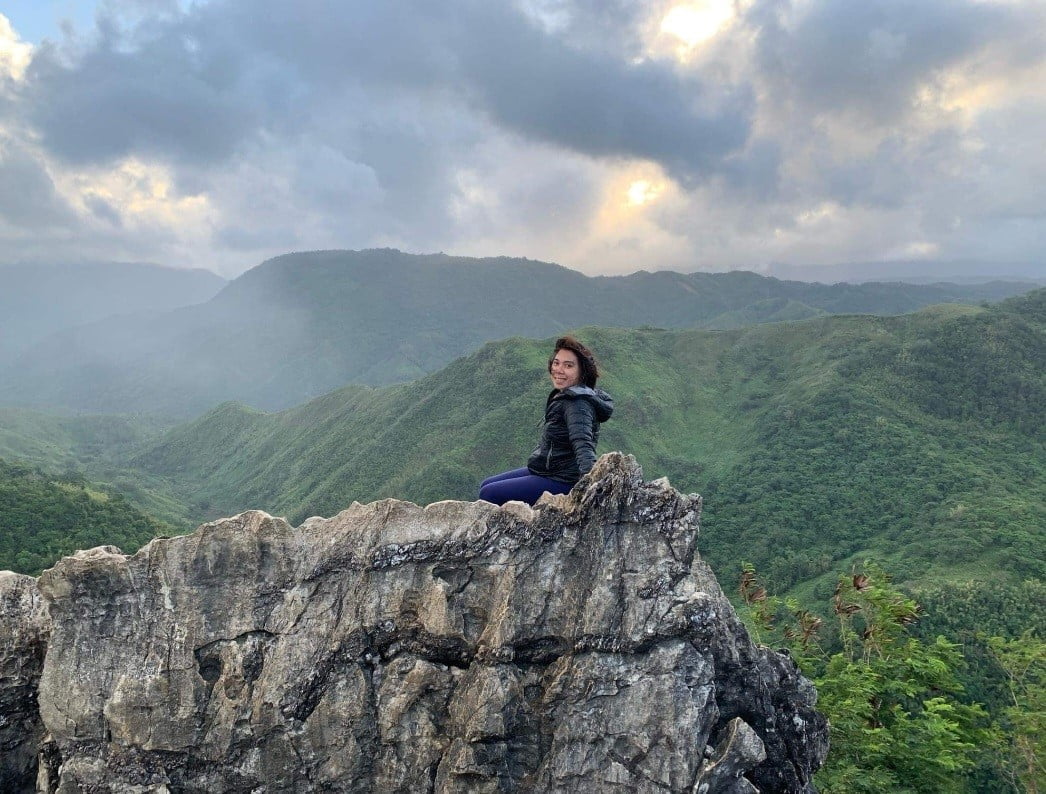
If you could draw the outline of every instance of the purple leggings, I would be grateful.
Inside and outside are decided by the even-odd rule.
[[[523,467],[489,477],[482,482],[478,498],[500,506],[509,501],[520,501],[533,505],[545,491],[555,494],[568,493],[574,485],[531,474],[527,468]]]

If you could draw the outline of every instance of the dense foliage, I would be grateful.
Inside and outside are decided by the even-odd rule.
[[[761,639],[787,645],[819,691],[818,707],[830,720],[831,753],[815,780],[823,792],[912,792],[1037,791],[1043,777],[1046,682],[1046,645],[1029,630],[1016,640],[995,636],[986,640],[1005,675],[1008,700],[995,709],[986,709],[967,694],[960,680],[964,668],[963,647],[939,635],[921,640],[910,632],[923,613],[915,601],[894,587],[880,567],[868,562],[863,570],[840,576],[830,604],[837,631],[833,638],[821,637],[829,619],[801,607],[795,600],[770,596],[750,564],[743,567],[739,591],[742,615]]]
[[[1028,792],[1039,792],[1046,784],[1046,642],[1029,629],[1018,638],[989,637],[987,641],[990,651],[1004,673],[1008,698],[1006,706],[1002,711],[1002,721],[1009,751],[1003,767],[1013,784]]]
[[[768,393],[769,409],[752,417],[757,450],[723,479],[709,484],[709,554],[724,565],[745,555],[779,588],[786,588],[829,572],[839,560],[871,555],[887,561],[899,579],[921,582],[947,571],[978,578],[1043,579],[1046,535],[1046,341],[1042,311],[1046,290],[983,312],[938,317],[926,312],[898,319],[841,340],[816,374],[780,372]],[[813,389],[796,378],[818,378]]]
[[[134,508],[121,495],[97,490],[79,477],[45,475],[38,470],[0,460],[0,569],[35,574],[61,557],[81,549],[110,544],[131,552],[156,536],[169,530],[165,525]]]
[[[193,517],[182,502],[169,494],[166,485],[160,478],[126,465],[127,458],[145,443],[153,442],[170,426],[154,417],[142,415],[88,415],[68,416],[0,406],[0,458],[53,473],[59,473],[76,480],[85,476],[93,483],[93,489],[121,495],[137,508],[180,530],[193,529]]]

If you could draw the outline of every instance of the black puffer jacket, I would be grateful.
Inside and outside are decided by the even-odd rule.
[[[613,412],[613,401],[608,392],[583,386],[574,386],[563,390],[552,390],[547,400],[541,442],[528,459],[527,468],[533,474],[568,483],[576,482],[591,469],[596,459],[595,448],[598,440],[600,423],[607,421]]]

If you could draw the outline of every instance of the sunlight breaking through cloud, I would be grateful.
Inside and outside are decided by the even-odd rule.
[[[735,17],[733,0],[699,0],[671,8],[661,21],[660,30],[675,37],[691,48],[717,35]]]

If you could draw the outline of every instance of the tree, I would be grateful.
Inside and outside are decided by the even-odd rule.
[[[1008,640],[1000,637],[987,638],[988,647],[994,658],[1005,673],[1007,686],[1012,704],[1005,709],[1003,716],[1010,742],[1009,763],[1005,766],[1014,784],[1030,794],[1037,794],[1043,789],[1046,778],[1044,763],[1046,756],[1046,644],[1029,630],[1017,638]]]
[[[908,629],[919,617],[918,605],[891,586],[888,575],[876,566],[868,565],[865,571],[841,576],[831,603],[838,622],[840,651],[830,655],[821,650],[817,637],[822,621],[793,603],[768,596],[750,565],[742,568],[741,593],[746,617],[756,624],[756,632],[771,632],[789,644],[804,672],[813,679],[819,694],[818,707],[830,721],[831,750],[815,781],[823,792],[960,792],[966,790],[964,774],[974,768],[982,749],[991,745],[996,735],[982,706],[960,702],[963,689],[956,674],[964,662],[958,647],[940,636],[927,644],[909,635]]]

